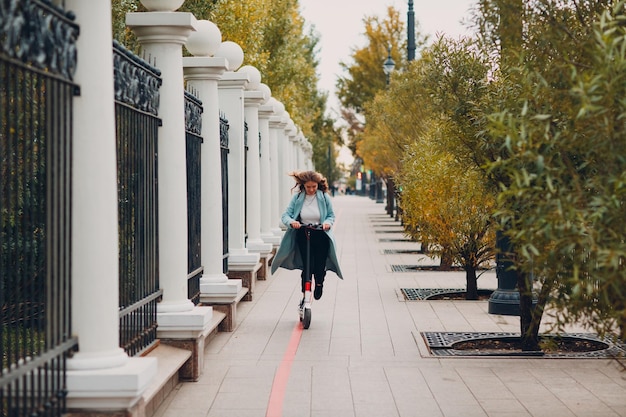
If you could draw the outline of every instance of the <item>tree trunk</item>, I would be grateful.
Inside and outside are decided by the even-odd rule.
[[[478,300],[478,293],[476,272],[476,268],[472,266],[466,266],[465,270],[466,272],[466,300]]]
[[[540,350],[539,345],[539,327],[541,320],[541,313],[538,319],[534,311],[533,300],[532,283],[527,274],[519,271],[517,273],[517,281],[520,297],[520,320],[521,346],[523,351],[536,351]]]
[[[387,179],[386,177],[387,193],[387,207],[386,205],[387,213],[393,218],[394,216],[394,212],[395,206],[394,208],[395,194],[395,183],[392,177],[388,177]]]
[[[448,248],[443,248],[441,255],[439,270],[446,271],[451,270],[453,259],[451,252]]]

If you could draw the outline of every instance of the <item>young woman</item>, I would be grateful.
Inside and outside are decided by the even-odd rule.
[[[294,188],[298,188],[281,218],[282,222],[287,228],[275,257],[272,261],[272,274],[280,267],[287,269],[299,269],[303,271],[301,275],[303,294],[305,281],[304,264],[306,257],[306,240],[305,231],[301,224],[323,224],[323,230],[311,230],[310,247],[310,272],[315,280],[314,295],[315,300],[320,299],[323,293],[323,285],[327,269],[334,272],[343,279],[336,255],[336,244],[331,230],[335,219],[334,213],[328,192],[328,185],[326,180],[320,173],[312,171],[291,172],[290,174],[296,181]]]

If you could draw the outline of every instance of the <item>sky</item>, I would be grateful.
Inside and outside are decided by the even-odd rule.
[[[363,46],[365,42],[363,18],[367,16],[377,16],[384,17],[389,6],[399,9],[406,26],[408,0],[300,0],[301,12],[308,27],[313,25],[320,37],[318,57],[320,61],[318,72],[320,79],[318,87],[329,93],[329,111],[332,117],[337,117],[338,102],[333,93],[336,79],[341,74],[340,61],[349,62],[352,49]],[[415,23],[421,34],[429,34],[431,41],[437,35],[442,33],[455,38],[469,32],[460,22],[469,16],[469,10],[477,0],[414,0]]]

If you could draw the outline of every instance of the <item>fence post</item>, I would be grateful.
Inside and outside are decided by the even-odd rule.
[[[82,32],[76,45],[78,63],[75,79],[81,88],[81,95],[76,98],[73,123],[74,135],[73,155],[72,242],[72,314],[73,330],[78,337],[80,350],[68,362],[68,409],[87,409],[101,407],[103,403],[112,408],[126,409],[136,404],[150,379],[156,372],[156,360],[146,358],[130,358],[119,346],[119,295],[117,167],[114,106],[114,92],[110,1],[85,2],[80,0],[66,0],[66,7],[75,13]]]
[[[286,124],[283,133],[283,153],[282,151],[285,171],[286,174],[295,170],[298,169],[294,159],[294,152],[293,139],[297,132],[295,125],[291,119],[289,114],[285,111],[285,116],[284,123]],[[290,200],[292,193],[292,187],[294,186],[294,182],[292,178],[287,178],[283,185],[282,207],[286,207]]]
[[[276,136],[270,133],[270,119],[275,113],[275,99],[271,98],[267,103],[259,107],[259,129],[261,137],[261,159],[260,163],[261,172],[260,176],[263,180],[261,199],[261,237],[265,243],[272,244],[274,253],[280,242],[280,237],[274,234],[272,228],[272,203],[277,201],[277,171],[273,172],[272,161],[276,166],[277,156],[272,154],[272,146],[276,150],[275,146]]]
[[[159,270],[160,284],[164,291],[163,299],[159,304],[159,313],[166,313],[190,311],[195,307],[187,298],[187,207],[185,125],[184,104],[184,91],[182,61],[182,46],[193,29],[196,20],[191,13],[177,12],[139,12],[127,14],[126,23],[136,35],[146,55],[161,72],[163,81],[160,91],[160,107],[159,114],[163,124],[159,132],[158,154],[159,210]]]
[[[209,56],[215,53],[206,44],[211,43],[210,32],[201,29],[203,25],[192,37],[194,46],[187,44],[187,48],[195,56],[183,58],[184,73],[187,86],[195,91],[198,98],[202,100],[204,110],[202,120],[204,141],[201,148],[201,196],[202,211],[201,224],[202,258],[204,271],[200,280],[201,302],[210,304],[217,299],[229,302],[233,302],[242,290],[242,281],[238,279],[229,280],[222,267],[223,255],[222,224],[223,220],[222,209],[222,185],[220,135],[220,104],[218,98],[218,81],[229,65],[225,58]]]
[[[251,66],[244,66],[238,71],[247,73],[251,81],[247,84],[244,94],[244,113],[248,128],[247,176],[246,180],[247,192],[246,216],[248,237],[246,243],[246,247],[250,252],[259,253],[262,266],[257,274],[258,278],[263,279],[267,278],[268,262],[271,257],[272,244],[265,243],[261,237],[261,192],[262,182],[270,179],[261,177],[260,156],[260,143],[261,139],[259,128],[259,107],[269,99],[269,92],[264,92],[260,85],[261,76],[258,70]]]
[[[252,300],[257,271],[261,268],[259,253],[250,252],[245,245],[245,173],[244,116],[244,89],[249,80],[249,74],[234,71],[232,69],[223,75],[218,84],[219,103],[229,123],[229,154],[228,169],[229,209],[228,213],[229,219],[229,278],[242,278],[244,287],[250,290],[244,300]],[[224,45],[234,45],[231,43],[224,42],[218,51],[217,55],[223,52]]]
[[[182,379],[196,380],[200,375],[203,364],[204,341],[218,316],[214,316],[212,307],[196,306],[188,298],[187,288],[188,262],[188,232],[185,115],[184,87],[182,57],[182,47],[194,30],[197,22],[192,13],[169,11],[128,13],[125,22],[136,35],[146,54],[161,71],[162,81],[160,92],[160,116],[163,124],[159,132],[158,153],[159,269],[160,284],[163,290],[163,299],[157,306],[158,337],[167,344],[192,350],[192,356],[180,374]]]
[[[271,176],[272,180],[271,195],[271,227],[272,233],[276,236],[282,237],[282,224],[280,220],[283,208],[283,194],[284,184],[288,179],[285,174],[283,155],[283,134],[286,123],[283,122],[284,110],[284,105],[276,100],[272,98],[275,114],[271,116],[269,121],[270,139]]]

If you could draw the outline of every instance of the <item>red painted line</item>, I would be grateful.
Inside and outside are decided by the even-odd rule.
[[[274,379],[266,413],[266,417],[282,417],[282,410],[288,381],[292,364],[296,354],[301,338],[303,329],[302,325],[298,322],[293,331],[285,353]]]

